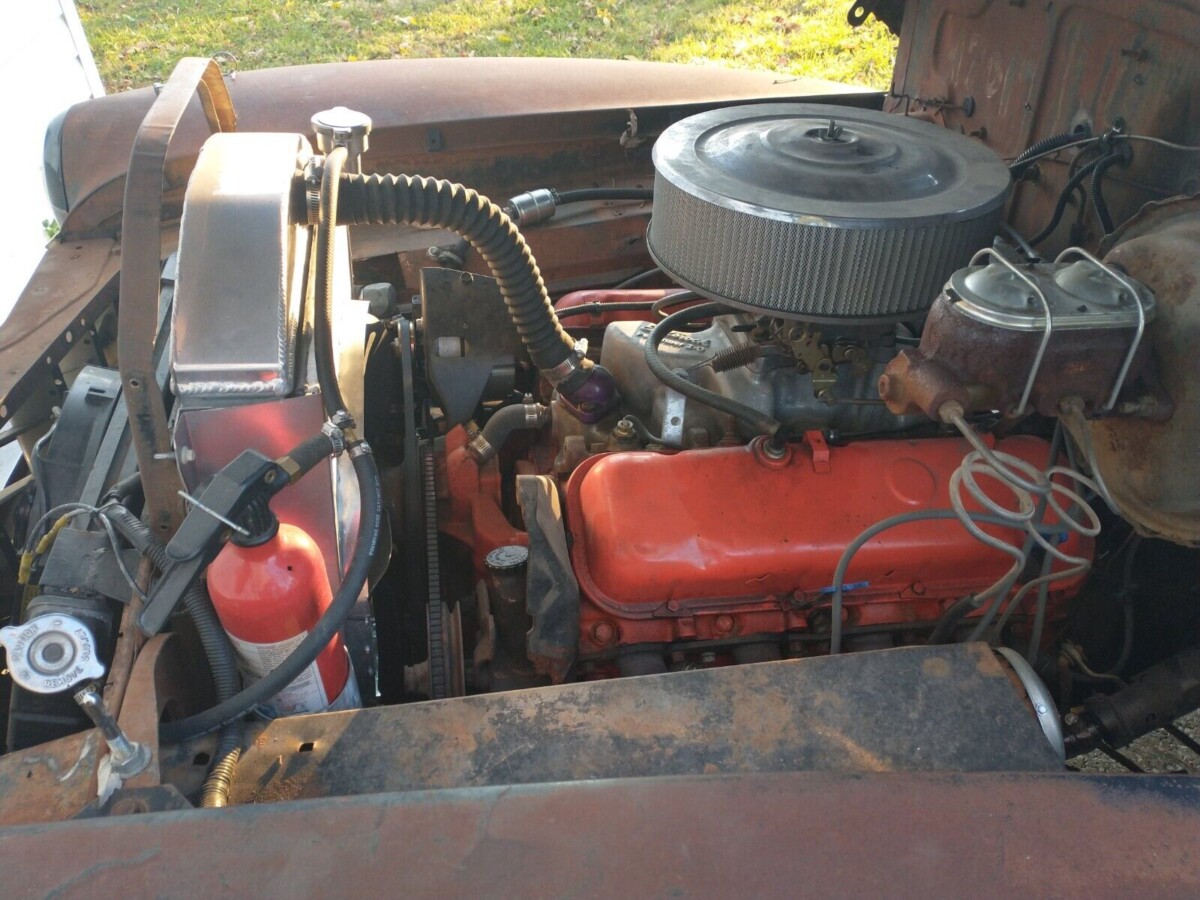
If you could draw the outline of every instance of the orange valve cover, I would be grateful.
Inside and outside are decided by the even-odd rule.
[[[970,448],[961,438],[867,441],[841,446],[790,444],[784,461],[764,457],[758,444],[677,453],[625,452],[590,457],[573,474],[567,489],[568,524],[573,538],[572,560],[583,594],[581,649],[585,654],[618,645],[807,630],[827,624],[835,566],[847,545],[868,526],[899,513],[950,508],[948,481]],[[845,619],[850,626],[906,626],[933,622],[954,600],[992,585],[1011,566],[1011,558],[973,539],[956,519],[907,523],[874,536],[856,554],[845,577]],[[1048,461],[1049,445],[1039,438],[1020,436],[999,441],[996,447],[1042,468]],[[1051,584],[1050,616],[1055,618],[1082,578]],[[980,483],[997,502],[1010,507],[1016,502],[1003,486],[981,477]],[[1064,532],[1066,552],[1091,556],[1091,541]],[[984,529],[1019,547],[1025,537],[1019,530],[988,526]]]

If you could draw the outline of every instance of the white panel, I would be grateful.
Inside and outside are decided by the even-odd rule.
[[[46,242],[42,221],[53,217],[45,192],[42,165],[45,129],[51,118],[71,105],[104,93],[89,47],[83,34],[73,0],[26,0],[6,4],[4,28],[0,29],[0,83],[12,86],[6,93],[6,117],[10,125],[6,139],[7,170],[21,173],[6,184],[6,200],[16,215],[7,220],[0,238],[0,320],[4,320],[41,256]]]

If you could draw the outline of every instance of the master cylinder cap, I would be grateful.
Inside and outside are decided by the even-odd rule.
[[[654,147],[654,215],[648,232],[649,251],[675,281],[713,299],[772,315],[815,321],[885,321],[909,318],[929,308],[951,273],[967,263],[975,250],[989,245],[999,226],[1010,177],[1006,166],[991,150],[974,140],[919,120],[869,110],[818,104],[761,104],[708,111],[682,120],[665,130]]]

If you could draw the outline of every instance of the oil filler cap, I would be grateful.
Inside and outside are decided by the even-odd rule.
[[[0,628],[0,642],[7,650],[9,672],[19,686],[34,693],[49,694],[62,692],[102,676],[106,670],[98,656],[94,636],[85,624],[72,616],[61,614],[48,614],[34,618],[25,624]]]

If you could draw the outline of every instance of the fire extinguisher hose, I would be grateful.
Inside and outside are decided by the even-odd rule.
[[[164,743],[176,743],[214,731],[239,718],[259,704],[266,702],[287,686],[317,659],[318,655],[341,628],[358,599],[378,549],[382,529],[383,505],[379,474],[372,453],[364,441],[351,448],[350,452],[361,499],[357,538],[347,571],[330,605],[303,641],[271,672],[234,696],[197,715],[162,724],[159,736]]]

